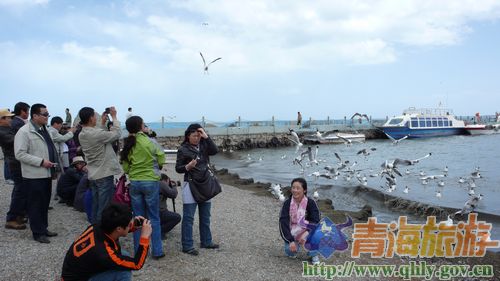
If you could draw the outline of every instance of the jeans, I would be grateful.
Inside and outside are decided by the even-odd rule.
[[[4,176],[5,180],[12,180],[12,177],[10,172],[9,165],[8,161],[4,160]]]
[[[161,232],[159,212],[159,181],[131,181],[130,190],[131,204],[134,216],[142,216],[151,220],[152,230],[151,240],[152,256],[160,256],[164,254],[161,238]],[[138,251],[141,231],[134,231],[134,246],[136,251]]]
[[[300,251],[301,245],[297,242],[295,242],[297,246],[297,252],[292,252],[290,249],[290,245],[287,241],[286,243],[285,241],[284,250],[287,256],[292,257],[293,257]],[[308,251],[307,254],[309,257],[313,257],[318,255],[318,251],[316,250],[312,251]]]
[[[199,209],[199,221],[200,243],[202,247],[210,246],[212,243],[212,239],[210,227],[210,216],[211,202],[206,202],[202,203],[183,204],[183,213],[181,233],[182,238],[182,247],[183,251],[188,251],[194,248],[193,241],[193,228],[194,216],[198,205]]]
[[[14,186],[11,195],[11,201],[9,210],[7,213],[7,221],[15,221],[17,217],[24,216],[27,211],[27,200],[28,196],[27,191],[23,183],[22,175],[20,169],[11,169],[11,176],[14,182]],[[9,164],[13,167],[15,164]]]
[[[109,203],[113,194],[115,186],[114,181],[114,176],[108,176],[103,178],[95,180],[90,181],[91,185],[92,195],[92,223],[95,224],[99,223],[101,220],[102,211]]]
[[[28,196],[27,205],[27,209],[29,220],[30,227],[32,232],[35,239],[43,235],[46,235],[48,226],[48,209],[50,202],[52,187],[52,178],[33,179],[23,178],[23,184],[27,191]]]
[[[128,281],[132,280],[132,274],[130,270],[122,270],[124,271],[116,270],[110,270],[103,272],[93,276],[88,280],[91,281]]]

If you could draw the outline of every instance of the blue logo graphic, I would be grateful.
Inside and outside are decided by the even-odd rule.
[[[336,250],[341,251],[345,251],[348,247],[347,238],[341,230],[346,227],[352,226],[353,223],[351,217],[347,217],[347,221],[343,224],[336,225],[327,217],[323,217],[318,224],[310,224],[306,223],[302,220],[298,223],[303,227],[308,228],[309,234],[305,246],[308,251],[314,250],[318,251],[324,258],[328,259]]]

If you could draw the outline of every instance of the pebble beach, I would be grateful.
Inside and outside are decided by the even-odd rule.
[[[133,280],[302,280],[302,260],[306,260],[306,256],[301,252],[296,260],[285,257],[283,250],[283,242],[279,234],[278,220],[281,203],[267,194],[267,190],[251,185],[237,185],[238,181],[227,176],[220,177],[224,191],[212,200],[212,233],[215,242],[220,243],[221,248],[217,250],[200,249],[200,256],[191,256],[181,252],[181,236],[180,225],[176,226],[167,236],[167,240],[162,241],[167,256],[159,260],[148,259],[142,270],[133,272]],[[64,256],[71,243],[88,225],[85,214],[51,199],[53,209],[49,211],[49,230],[57,232],[59,235],[50,239],[51,244],[40,244],[32,239],[30,230],[13,230],[0,228],[0,280],[59,280]],[[351,259],[349,250],[345,252],[336,252],[329,260],[322,260],[328,264],[342,264],[346,261],[353,260],[360,264],[407,264],[410,259],[397,257],[390,259],[372,259],[363,256],[359,259]],[[497,254],[488,253],[485,258],[463,259],[440,259],[436,258],[426,259],[429,264],[492,264],[495,268],[495,281],[500,275],[498,267],[499,259]],[[12,186],[5,183],[2,173],[0,183],[0,214],[4,219],[9,205]],[[132,236],[120,240],[123,248],[132,253]],[[173,164],[168,164],[167,173],[180,181],[180,176],[173,171]],[[368,277],[346,277],[338,280],[376,280]],[[182,201],[179,196],[176,200],[176,211],[182,214]],[[195,217],[194,240],[199,242],[197,219]],[[348,237],[352,234],[352,229],[345,229]],[[306,278],[310,280],[326,280],[323,278]],[[399,278],[387,278],[383,280],[403,280]],[[169,209],[173,208],[170,200],[168,201]],[[456,279],[460,280],[477,280],[475,279]],[[343,222],[332,219],[337,223]],[[3,162],[0,171],[3,171]]]

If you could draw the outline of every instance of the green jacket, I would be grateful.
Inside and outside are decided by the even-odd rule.
[[[122,166],[126,174],[129,174],[129,180],[142,181],[149,181],[160,180],[160,173],[161,167],[165,162],[165,156],[164,152],[160,147],[150,140],[148,136],[141,132],[136,134],[136,143],[128,155],[128,161],[122,161]]]

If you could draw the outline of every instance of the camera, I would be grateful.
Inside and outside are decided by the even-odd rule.
[[[140,218],[135,218],[134,220],[134,224],[133,222],[135,228],[139,228],[142,227],[143,223],[144,220]]]
[[[110,108],[108,107],[106,108],[105,109],[105,114],[110,114]]]

